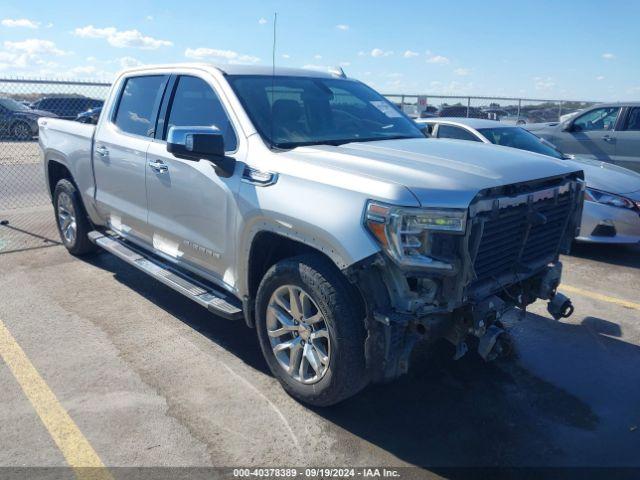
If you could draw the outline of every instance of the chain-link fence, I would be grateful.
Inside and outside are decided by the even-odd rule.
[[[54,216],[45,181],[37,140],[37,119],[44,116],[54,116],[82,121],[91,121],[97,114],[109,90],[109,84],[101,83],[11,79],[0,79],[0,253],[43,247],[60,243],[54,220]]]
[[[44,178],[44,173],[37,142],[37,119],[43,116],[53,116],[95,124],[110,87],[109,83],[20,79],[0,79],[0,253],[40,247],[59,243],[59,237],[55,226],[53,211]],[[412,117],[453,116],[489,118],[505,123],[518,124],[546,121],[557,121],[563,116],[589,106],[593,102],[579,102],[556,100],[540,100],[509,98],[465,97],[427,95],[398,95],[385,95]]]
[[[492,119],[506,124],[521,125],[530,123],[551,122],[560,121],[577,112],[594,104],[596,102],[586,101],[552,100],[497,97],[452,96],[426,95],[412,95],[395,94],[386,96],[410,116],[419,118],[436,117],[466,117]]]

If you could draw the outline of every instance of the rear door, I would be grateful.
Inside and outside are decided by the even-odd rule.
[[[640,106],[628,107],[625,117],[620,130],[616,131],[615,146],[615,163],[626,168],[640,172]]]
[[[613,162],[616,148],[616,135],[615,128],[621,109],[616,106],[594,108],[575,118],[570,131],[559,132],[551,141],[564,153],[582,156],[602,161]]]
[[[106,218],[111,229],[132,240],[148,244],[152,242],[147,223],[147,202],[145,185],[146,163],[146,153],[154,135],[158,111],[168,79],[167,75],[130,76],[121,82],[118,97],[111,112],[106,112],[96,131],[94,147],[94,168],[96,184],[96,203],[101,214]]]
[[[237,157],[238,137],[228,114],[219,98],[212,78],[194,75],[179,75],[171,85],[171,93],[167,94],[158,124],[157,139],[150,145],[147,155],[146,179],[148,204],[148,221],[151,232],[154,249],[179,264],[215,280],[222,280],[226,268],[231,262],[230,256],[233,251],[228,240],[232,234],[235,206],[233,202],[233,194],[239,187],[241,168],[236,167],[236,173],[226,178],[218,175],[213,164],[205,160],[193,161],[178,158],[166,150],[167,131],[173,126],[215,126],[224,133],[225,146],[228,156]]]

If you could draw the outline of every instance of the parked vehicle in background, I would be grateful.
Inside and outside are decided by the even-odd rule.
[[[441,107],[438,113],[438,117],[460,117],[481,118],[489,118],[487,114],[478,108],[474,107],[470,107],[459,105],[455,105],[453,106],[447,106]]]
[[[81,123],[86,123],[96,125],[98,121],[100,114],[102,110],[102,106],[93,108],[79,114],[75,119],[77,121]]]
[[[510,114],[507,110],[499,108],[491,107],[487,107],[489,108],[483,108],[482,111],[487,114],[487,118],[493,120],[499,120],[503,117],[509,116]]]
[[[605,243],[640,243],[640,174],[630,170],[608,163],[564,154],[549,142],[520,127],[506,127],[491,121],[462,118],[456,119],[415,121],[421,126],[427,126],[431,136],[435,138],[450,138],[487,143],[526,150],[564,160],[583,170],[586,184],[585,200],[578,241]]]
[[[13,99],[5,97],[0,97],[0,137],[6,137],[17,140],[29,140],[38,134],[38,128],[37,119],[43,117],[55,117],[55,114],[50,112],[32,109]]]
[[[438,108],[434,106],[430,105],[427,105],[420,113],[419,118],[429,118],[438,116]]]
[[[577,231],[583,196],[582,172],[571,164],[527,152],[462,142],[427,141],[414,122],[382,96],[358,80],[309,70],[250,66],[199,64],[136,68],[123,72],[116,80],[96,126],[60,120],[40,120],[40,146],[62,242],[72,254],[82,255],[99,246],[224,318],[241,319],[255,329],[268,367],[292,396],[314,405],[331,405],[356,393],[369,382],[390,380],[407,371],[412,348],[419,339],[447,339],[455,346],[457,359],[466,352],[468,336],[479,338],[478,352],[485,360],[497,357],[509,342],[499,318],[507,309],[524,308],[538,298],[549,300],[549,312],[557,319],[571,315],[571,302],[557,291],[561,276],[560,252],[567,252]]]
[[[54,96],[42,98],[34,102],[31,106],[34,109],[44,110],[55,113],[59,117],[65,119],[75,119],[81,113],[93,108],[102,106],[104,102],[103,100],[94,99],[86,97],[74,96]]]
[[[511,114],[513,113],[507,115],[501,116],[499,120],[500,122],[509,125],[523,125],[527,123],[530,119],[524,114]]]
[[[528,130],[556,145],[558,149],[565,153],[612,163],[640,172],[640,102],[598,104],[563,122],[551,122],[525,125]]]

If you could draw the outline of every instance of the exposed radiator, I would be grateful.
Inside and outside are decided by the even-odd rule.
[[[537,266],[557,253],[571,208],[571,192],[567,191],[555,197],[537,201],[530,204],[526,203],[502,208],[495,212],[485,212],[480,214],[481,220],[476,227],[482,229],[480,241],[473,263],[476,277],[472,283],[478,283],[488,279],[496,278],[505,273],[525,272],[529,267]]]

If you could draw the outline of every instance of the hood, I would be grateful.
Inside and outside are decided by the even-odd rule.
[[[16,112],[15,111],[16,115],[28,117],[38,118],[41,117],[57,117],[57,115],[51,112],[46,111],[42,110],[32,109],[30,110],[24,110]]]
[[[564,161],[573,164],[584,171],[585,179],[587,186],[595,189],[617,194],[623,194],[640,191],[640,174],[625,168],[610,163],[579,157]]]
[[[340,146],[318,146],[300,147],[287,153],[293,158],[362,176],[373,177],[383,182],[392,182],[407,187],[423,206],[466,208],[480,190],[489,188],[567,174],[581,169],[564,161],[526,151],[476,142],[454,140],[406,139],[344,144]]]

